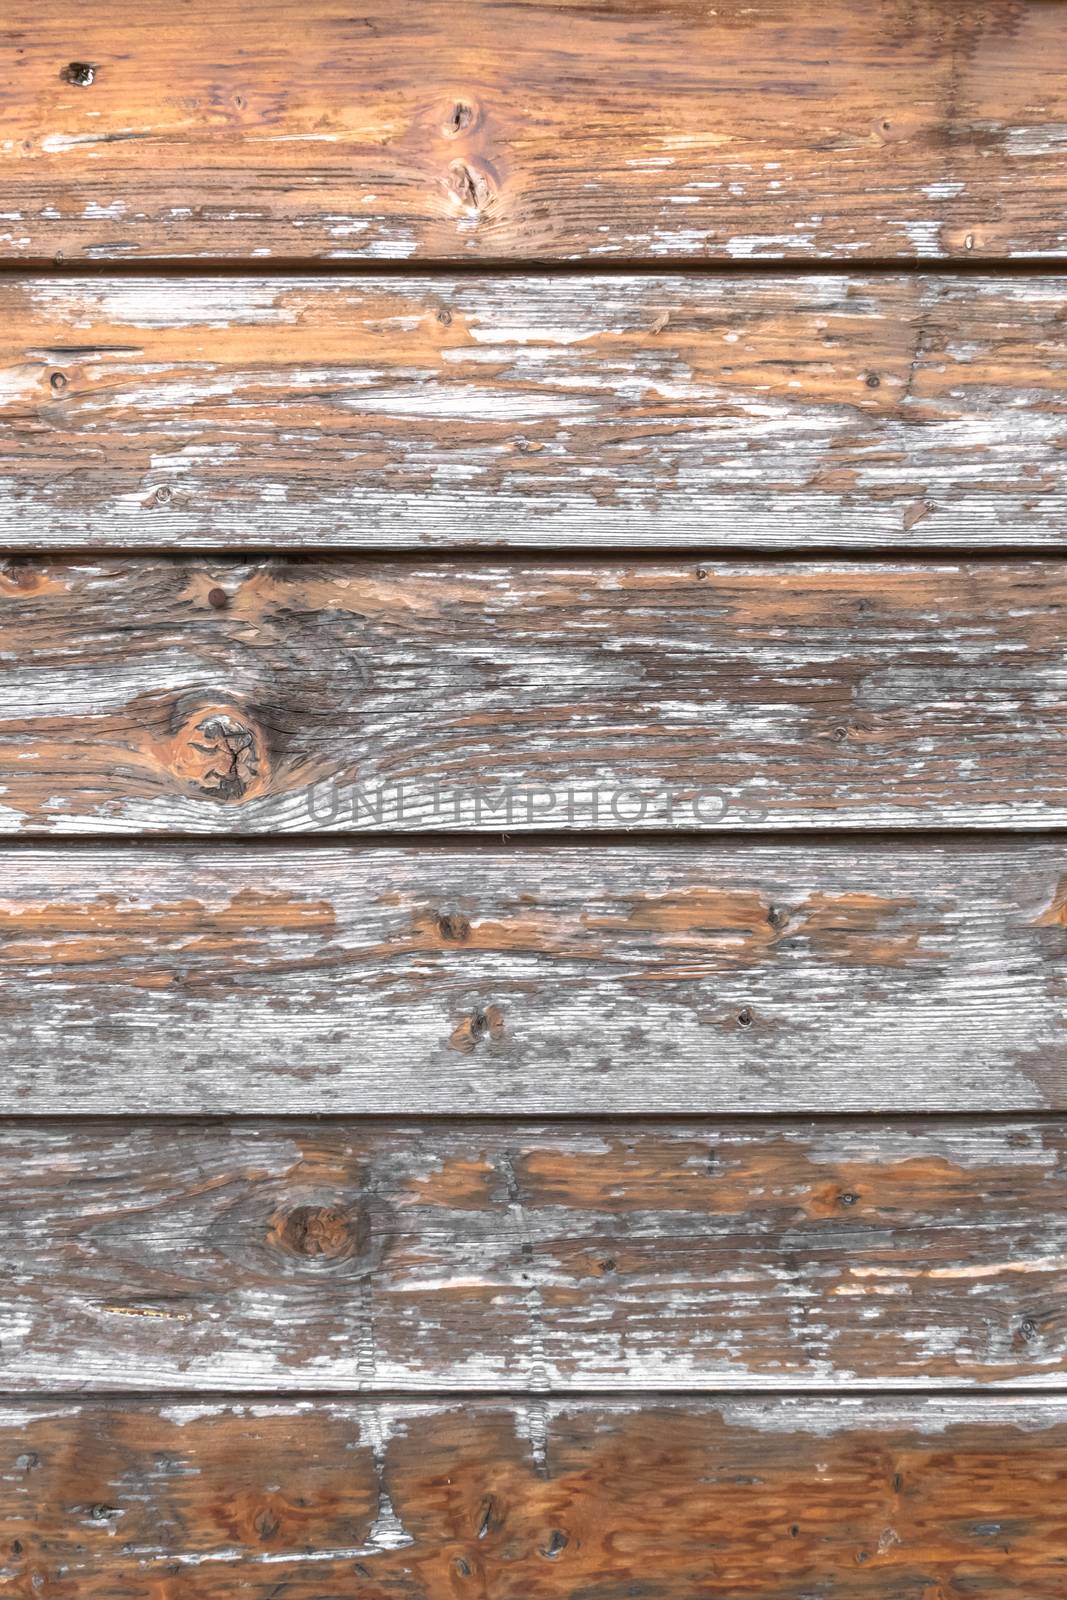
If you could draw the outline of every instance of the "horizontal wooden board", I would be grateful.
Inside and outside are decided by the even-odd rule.
[[[955,1121],[749,1124],[299,1123],[29,1125],[0,1133],[0,1230],[5,1240],[0,1312],[3,1382],[18,1392],[163,1389],[562,1390],[1003,1384],[1062,1385],[1067,1371],[1067,1123],[1010,1120],[1001,1125]]]
[[[1064,650],[1067,568],[1055,561],[953,564],[546,563],[262,562],[247,564],[133,556],[106,560],[9,563],[0,572],[0,831],[227,833],[479,829],[715,828],[955,825],[1022,828],[1067,823]]]
[[[0,542],[12,549],[85,546],[338,547],[690,545],[696,547],[1063,546],[1067,525],[1063,391],[1067,381],[1067,278],[758,276],[732,277],[208,278],[0,279]]]
[[[804,844],[407,850],[260,846],[8,849],[0,911],[0,1108],[5,1112],[584,1113],[1067,1109],[1065,846],[1059,838],[1012,843]]]
[[[1067,245],[1063,8],[1034,0],[870,0],[826,0],[816,9],[787,1],[597,0],[369,0],[355,11],[341,0],[309,0],[297,10],[279,0],[196,0],[167,10],[124,2],[90,8],[76,0],[7,0],[0,37],[9,69],[0,122],[0,250],[8,259],[291,258],[551,259],[948,258],[1050,255]]]
[[[1003,1397],[984,1401],[587,1403],[392,1403],[8,1404],[0,1410],[0,1511],[4,1526],[2,1578],[10,1592],[66,1600],[292,1600],[487,1595],[503,1600],[740,1595],[766,1600],[813,1594],[836,1600],[921,1600],[930,1596],[983,1596],[985,1600],[1062,1600],[1067,1575],[1063,1499],[1067,1484],[1067,1413],[1061,1400],[1032,1405]]]

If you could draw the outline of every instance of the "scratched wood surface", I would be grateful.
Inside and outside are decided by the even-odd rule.
[[[925,1384],[1062,1385],[1067,1371],[1067,1131],[1063,1122],[559,1123],[98,1123],[30,1126],[0,1133],[0,1232],[6,1241],[0,1289],[3,1382],[12,1390],[525,1390],[868,1387]]]
[[[3,1112],[563,1113],[1067,1109],[1067,1039],[1062,1026],[1067,925],[1064,843],[1058,837],[1002,841],[783,843],[531,848],[352,848],[252,845],[18,848],[8,853],[0,918],[0,1006],[5,1064],[0,1099]]]
[[[641,546],[1061,546],[1067,521],[1062,394],[1067,378],[1067,278],[907,275],[745,276],[540,276],[355,278],[3,278],[0,282],[0,543],[12,549],[88,546],[270,547]]]
[[[816,9],[786,0],[722,0],[713,8],[687,0],[577,0],[565,6],[548,0],[370,0],[355,11],[341,0],[309,0],[297,10],[279,0],[200,0],[184,5],[8,0],[0,36],[9,73],[0,118],[0,249],[8,260],[79,258],[104,262],[206,258],[699,260],[1041,257],[1067,244],[1063,6],[1038,0],[892,0],[827,0]]]
[[[4,1524],[2,1580],[10,1593],[70,1600],[312,1600],[357,1593],[374,1597],[492,1595],[495,1600],[573,1600],[573,1596],[653,1596],[676,1600],[710,1592],[775,1600],[813,1592],[840,1600],[907,1600],[979,1594],[992,1600],[1062,1600],[1066,1574],[1063,1498],[1067,1483],[1067,1420],[1062,1399],[1035,1404],[1002,1397],[979,1400],[793,1401],[378,1403],[7,1403],[0,1411],[0,1511]]]
[[[1063,640],[1067,577],[1058,561],[893,564],[567,563],[513,559],[505,563],[223,562],[115,557],[85,561],[8,561],[0,573],[0,829],[51,833],[177,831],[194,833],[642,827],[705,828],[982,825],[1021,828],[1067,823]]]

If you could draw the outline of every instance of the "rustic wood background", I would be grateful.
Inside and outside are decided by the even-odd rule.
[[[716,0],[305,0],[7,1],[0,39],[0,1598],[73,1600],[1067,1600],[1067,478],[1067,0]]]

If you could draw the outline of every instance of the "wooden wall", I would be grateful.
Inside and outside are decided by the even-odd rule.
[[[0,1511],[0,1596],[60,1600],[1057,1600],[1067,1597],[1067,479],[1067,4],[1062,0],[716,0],[306,0],[8,2],[0,21]]]

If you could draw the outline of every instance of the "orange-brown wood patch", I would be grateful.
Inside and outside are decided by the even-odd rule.
[[[57,1600],[320,1600],[324,1596],[492,1595],[500,1600],[571,1600],[575,1595],[677,1597],[719,1592],[773,1600],[815,1590],[836,1600],[893,1600],[979,1593],[994,1600],[1061,1600],[1065,1576],[1063,1495],[1067,1473],[1067,1431],[1062,1404],[1015,1401],[772,1402],[596,1403],[177,1403],[9,1405],[0,1412],[1,1575],[9,1593]]]

